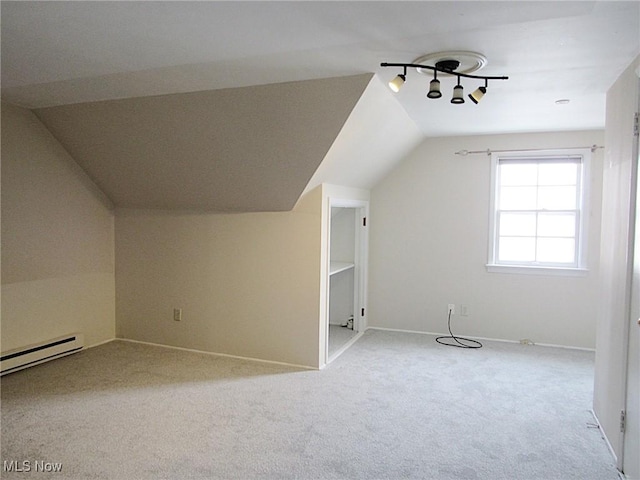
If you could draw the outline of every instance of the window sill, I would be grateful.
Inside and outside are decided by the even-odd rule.
[[[580,277],[586,277],[588,274],[588,269],[584,268],[552,267],[524,266],[514,265],[506,265],[488,264],[486,265],[488,273],[501,273],[514,274],[537,275],[565,276]]]

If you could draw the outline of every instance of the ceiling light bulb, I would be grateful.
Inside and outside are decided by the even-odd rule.
[[[479,104],[478,103],[486,93],[486,87],[481,86],[469,95],[469,97],[475,104]]]
[[[453,96],[451,100],[452,105],[453,104],[461,104],[465,103],[463,90],[463,86],[459,84],[453,87]]]
[[[442,94],[440,90],[440,81],[434,78],[430,83],[430,87],[429,91],[427,95],[428,98],[439,98],[443,95]]]
[[[398,74],[394,79],[389,82],[388,83],[389,87],[393,92],[398,93],[401,88],[405,82],[407,77],[403,74]]]

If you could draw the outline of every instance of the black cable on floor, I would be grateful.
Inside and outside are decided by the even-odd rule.
[[[448,329],[451,336],[442,336],[436,337],[436,342],[437,342],[443,345],[456,347],[460,348],[464,348],[473,349],[482,348],[482,345],[479,341],[463,337],[458,337],[453,334],[451,328],[451,311],[449,311],[448,318]],[[446,340],[452,340],[457,343],[451,343]]]

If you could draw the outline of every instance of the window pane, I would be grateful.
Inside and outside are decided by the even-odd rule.
[[[499,210],[536,210],[536,205],[537,189],[534,185],[533,187],[502,187],[500,190],[500,201]]]
[[[576,224],[575,213],[567,214],[539,213],[538,218],[538,235],[542,237],[574,237]]]
[[[563,150],[546,154],[533,153],[529,155],[505,156],[497,159],[497,163],[493,163],[495,169],[495,201],[492,205],[495,222],[491,261],[510,265],[575,267],[579,265],[578,258],[580,251],[581,222],[583,195],[581,177],[589,158],[588,152],[582,150],[569,153]]]
[[[537,181],[537,165],[534,163],[516,163],[512,164],[506,163],[500,164],[500,185],[516,186],[531,185],[536,185]]]
[[[527,236],[531,237],[536,235],[536,217],[535,213],[507,213],[501,212],[499,220],[499,236]]]
[[[576,185],[579,165],[576,163],[539,163],[538,180],[539,185]]]
[[[576,208],[576,187],[568,186],[541,186],[538,190],[538,209],[555,210],[572,210]]]
[[[535,238],[521,237],[499,237],[499,245],[498,260],[504,262],[513,262],[517,261],[526,262],[531,262],[535,261]]]
[[[538,238],[537,243],[538,262],[573,263],[575,260],[575,245],[573,239],[561,238]]]

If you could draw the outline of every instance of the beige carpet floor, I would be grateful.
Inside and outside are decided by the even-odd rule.
[[[594,354],[589,352],[489,342],[480,350],[464,350],[438,345],[432,336],[370,330],[325,370],[313,371],[117,341],[1,378],[1,441],[2,479],[460,479],[617,480],[616,469],[590,413]],[[61,472],[40,472],[36,468],[60,463]],[[16,472],[26,465],[31,471]]]

